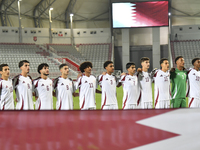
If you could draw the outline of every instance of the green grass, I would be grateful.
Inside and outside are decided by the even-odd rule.
[[[122,102],[123,94],[123,90],[122,86],[116,89],[117,93],[118,107],[120,109],[122,109]],[[96,104],[96,109],[101,109],[101,94],[95,94]],[[79,104],[79,97],[73,97],[74,107],[75,110],[80,109]],[[53,97],[53,108],[56,109],[56,99],[57,98]],[[152,92],[154,98],[154,85],[154,84],[152,84]],[[14,100],[16,97],[15,92],[13,92]],[[186,98],[186,105],[188,105],[188,98]],[[35,102],[35,97],[33,97],[33,101]],[[100,90],[101,90],[99,86],[98,88]],[[79,91],[77,90],[76,92],[78,93]],[[154,101],[154,100],[153,98],[153,103]],[[16,106],[16,101],[15,104]]]

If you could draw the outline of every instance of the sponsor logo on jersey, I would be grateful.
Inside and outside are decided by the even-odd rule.
[[[87,81],[84,82],[87,83]]]
[[[160,77],[163,77],[163,75],[160,75]]]
[[[195,74],[196,73],[192,74],[195,75]]]
[[[131,79],[129,77],[129,81],[131,81]]]
[[[44,84],[40,85],[43,86],[44,86]]]
[[[25,81],[21,82],[24,83],[25,83]]]
[[[108,80],[108,78],[105,79]]]
[[[6,88],[8,88],[8,86],[6,84]]]
[[[65,85],[63,83],[60,85]]]

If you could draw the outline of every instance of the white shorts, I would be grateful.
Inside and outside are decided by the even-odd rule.
[[[1,110],[14,110],[15,109],[14,106],[14,101],[10,101],[6,103],[1,103]]]
[[[83,108],[79,110],[96,110],[96,107],[89,107],[87,108]]]
[[[162,100],[158,101],[155,105],[156,110],[157,109],[162,108],[170,108],[170,100]]]
[[[137,107],[138,109],[137,104],[127,104],[124,106],[123,107],[122,109],[124,110],[125,109],[137,109]]]
[[[139,108],[144,109],[152,109],[153,107],[153,103],[151,102],[142,102],[139,104]]]
[[[195,108],[200,107],[200,99],[198,98],[191,97],[193,98],[188,97],[188,107],[191,108]]]
[[[118,105],[116,104],[112,104],[108,105],[105,105],[100,109],[105,110],[114,110],[118,109]]]

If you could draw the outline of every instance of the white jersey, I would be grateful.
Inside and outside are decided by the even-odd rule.
[[[6,80],[0,79],[0,110],[14,110],[14,106],[13,91],[13,87],[12,80],[10,79]]]
[[[40,78],[35,79],[33,85],[34,83],[34,90],[36,94],[37,97],[38,95],[38,98],[36,102],[36,109],[41,110],[52,110],[53,108],[53,98],[52,94],[53,90],[52,80],[48,78],[46,80],[39,77]]]
[[[137,105],[138,101],[139,100],[141,95],[140,92],[138,81],[138,77],[135,75],[132,76],[127,74],[127,75],[120,76],[122,77],[120,78],[119,82],[121,82],[123,87],[123,104],[122,108],[124,109],[126,106],[127,105],[133,104]]]
[[[96,82],[96,78],[92,75],[89,76],[91,77],[88,77],[84,75],[80,77],[76,83],[76,88],[79,88],[79,103],[80,109],[94,109],[96,108],[95,95],[97,86]]]
[[[190,69],[188,73],[188,86],[187,95],[185,96],[192,98],[196,98],[200,99],[200,71],[196,71],[195,69]]]
[[[16,108],[18,110],[32,110],[34,109],[33,105],[32,88],[32,78],[29,76],[25,77],[20,74],[20,75],[17,76],[13,78],[13,86],[15,90],[17,99],[18,103],[17,101]]]
[[[116,77],[112,75],[107,74],[105,75],[100,75],[98,79],[100,87],[101,87],[102,91],[101,106],[103,110],[103,107],[109,105],[113,105],[113,104],[117,106],[118,109],[118,104],[116,94],[116,86],[117,84]]]
[[[54,89],[56,93],[57,100],[56,105],[56,109],[59,110],[73,110],[73,99],[72,95],[75,91],[74,85],[72,80],[69,78],[63,79],[65,78],[59,77],[54,80]]]
[[[138,74],[140,75],[137,77],[139,77],[141,92],[142,92],[141,95],[141,103],[146,102],[153,102],[152,97],[152,83],[151,74],[147,72],[141,71],[143,72]]]
[[[165,72],[161,71],[163,70],[160,70],[160,69],[156,71],[153,78],[154,78],[154,98],[155,108],[156,106],[160,101],[169,100],[171,99],[171,95],[170,92],[171,94],[170,85],[170,75],[169,71]]]

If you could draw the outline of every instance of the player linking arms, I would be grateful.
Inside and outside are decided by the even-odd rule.
[[[97,93],[101,93],[101,91],[97,90],[98,83],[97,85],[96,81],[96,77],[92,75],[91,76],[92,67],[92,63],[90,62],[83,62],[80,66],[79,68],[82,73],[83,73],[82,76],[79,77],[76,83],[76,88],[79,88],[79,105],[81,110],[92,110],[96,109],[95,95],[95,91]]]
[[[52,94],[53,92],[52,81],[49,77],[48,79],[49,71],[49,65],[45,63],[43,63],[38,66],[38,73],[42,75],[41,76],[33,81],[35,94],[37,98],[35,107],[39,110],[52,110],[53,108],[53,98]]]
[[[15,90],[17,99],[16,98],[17,103],[16,105],[16,109],[21,110],[32,110],[34,109],[33,104],[33,100],[32,95],[33,97],[32,88],[32,80],[31,76],[28,75],[29,71],[29,62],[27,60],[23,60],[19,62],[19,67],[22,71],[20,75],[17,75],[17,76],[13,78],[13,86]]]
[[[60,73],[61,71],[61,76],[55,79],[54,80],[53,84],[54,86],[55,94],[57,98],[56,107],[57,110],[73,110],[73,100],[72,93],[73,95],[74,96],[78,96],[78,93],[75,93],[75,89],[74,84],[71,78],[68,78],[69,68],[67,65],[68,64],[61,64],[59,67]]]
[[[194,58],[192,61],[192,66],[193,64],[194,68],[189,70],[188,75],[188,91],[186,96],[189,97],[188,102],[188,107],[200,107],[200,71],[199,73],[200,65],[200,58]]]
[[[9,66],[6,64],[1,64],[0,67],[0,73],[2,76],[2,78],[0,80],[0,110],[14,110],[14,105],[13,92],[13,88],[12,81],[9,77],[10,73]]]
[[[143,109],[149,109],[153,108],[152,91],[152,77],[154,73],[154,69],[150,74],[148,71],[148,70],[150,66],[150,59],[147,57],[142,57],[140,61],[141,61],[142,69],[142,71],[139,67],[138,69],[139,75],[138,75],[141,91],[142,92],[141,97],[140,104],[139,104],[140,106],[139,107]]]
[[[118,104],[117,100],[116,93],[117,80],[115,76],[111,74],[114,72],[114,65],[112,61],[106,61],[104,64],[104,70],[105,68],[107,72],[104,76],[103,74],[98,77],[99,85],[100,85],[102,90],[101,107],[102,110],[113,109],[118,109]]]
[[[172,94],[172,98],[171,102],[173,106],[173,108],[186,107],[186,84],[187,76],[187,72],[184,67],[184,58],[181,56],[179,56],[175,58],[175,63],[177,64],[177,68],[174,70],[171,69],[170,74],[171,84],[172,82],[172,88],[171,92]]]
[[[164,58],[160,60],[161,69],[157,70],[156,71],[154,75],[154,98],[155,108],[170,108],[170,98],[171,100],[170,91],[170,80],[169,65],[169,60]]]
[[[131,62],[130,62],[126,64],[126,68],[128,72],[128,74],[124,75],[122,75],[119,81],[119,83],[122,83],[123,89],[123,104],[122,109],[135,109],[137,108],[137,104],[139,100],[141,95],[138,82],[138,77],[139,76],[135,75],[136,69],[135,64]]]

